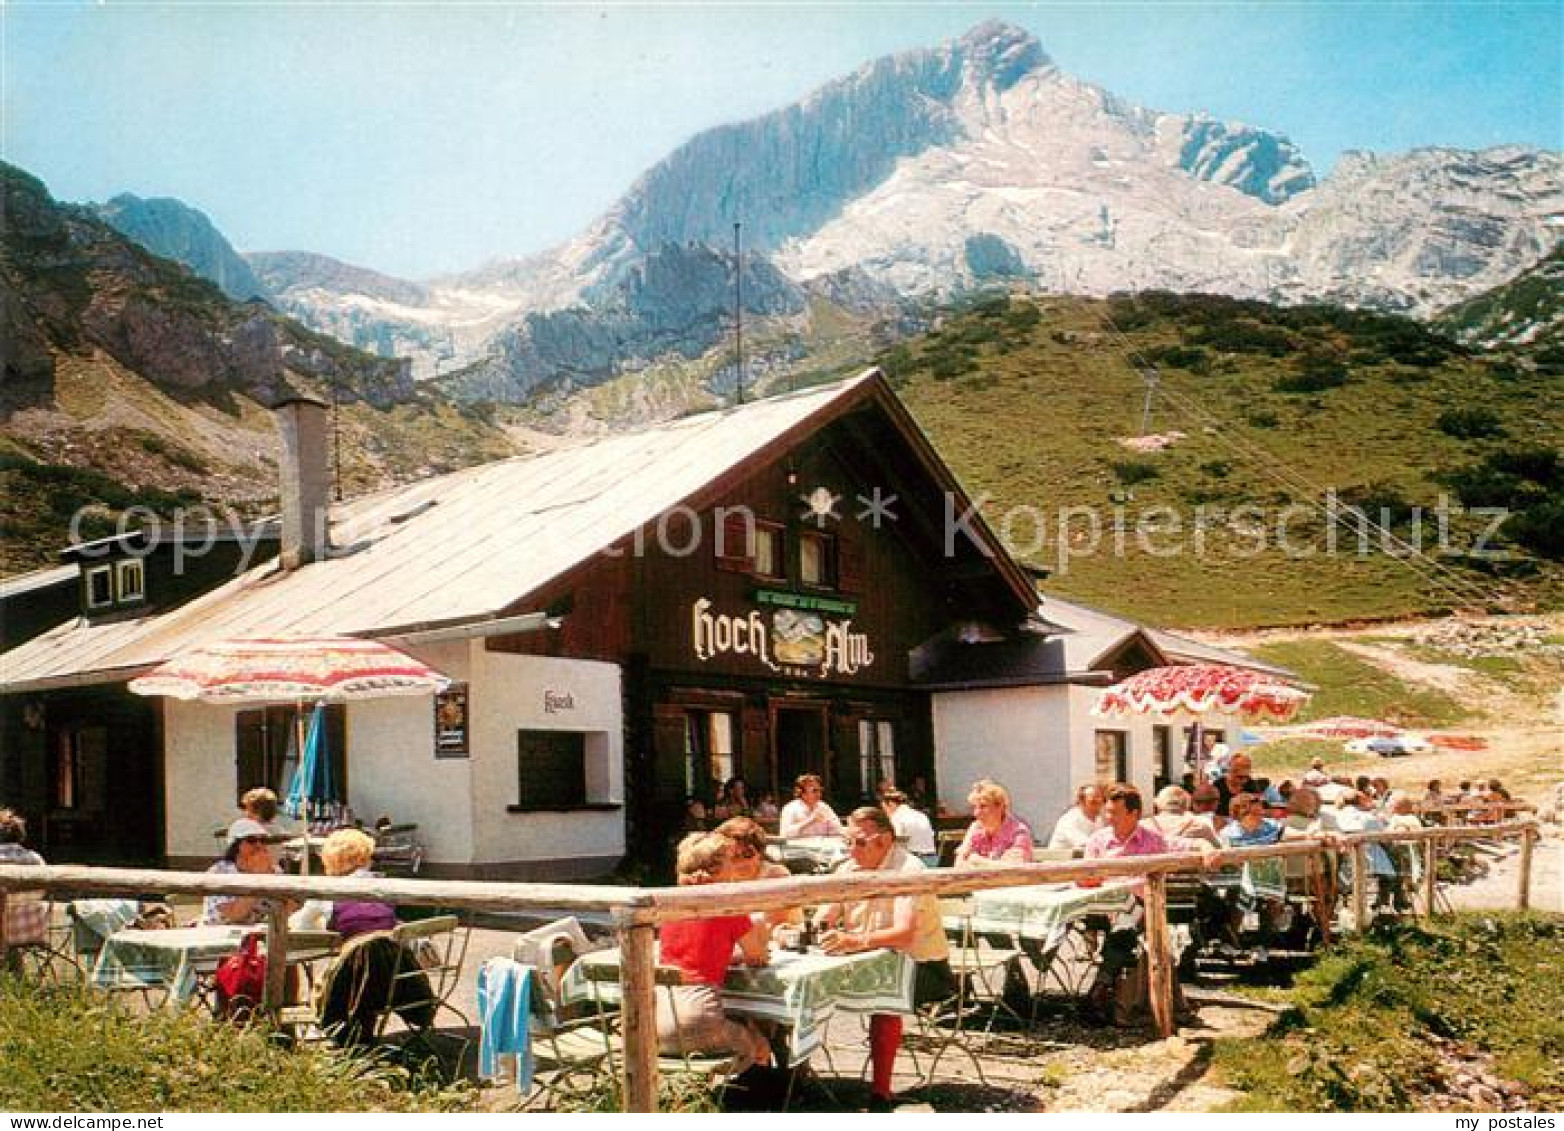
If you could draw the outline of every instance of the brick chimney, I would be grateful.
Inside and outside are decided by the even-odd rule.
[[[279,467],[281,502],[281,568],[291,569],[325,558],[329,547],[328,510],[330,493],[329,436],[329,403],[313,396],[293,393],[273,406],[281,442]]]

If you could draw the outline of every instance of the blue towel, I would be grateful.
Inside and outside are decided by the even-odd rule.
[[[532,969],[505,957],[497,956],[486,960],[480,968],[477,983],[477,997],[481,1028],[479,1055],[479,1076],[489,1078],[495,1077],[499,1055],[512,1054],[516,1055],[516,1079],[518,1092],[525,1093],[531,1089],[533,1069],[529,1027]]]

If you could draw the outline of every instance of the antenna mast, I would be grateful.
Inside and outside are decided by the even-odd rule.
[[[736,379],[737,403],[742,405],[745,399],[744,384],[744,367],[742,325],[742,263],[741,240],[741,221],[735,221],[733,225],[734,231],[735,265],[735,321]]]

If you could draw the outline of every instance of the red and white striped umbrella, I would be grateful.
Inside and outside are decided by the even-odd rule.
[[[1141,714],[1172,714],[1182,711],[1197,715],[1212,713],[1233,714],[1253,719],[1268,718],[1285,723],[1309,697],[1308,693],[1270,674],[1228,665],[1196,664],[1150,668],[1103,690],[1092,712],[1105,717]]]
[[[178,654],[145,675],[129,682],[132,693],[214,703],[281,701],[342,701],[439,692],[451,682],[444,676],[405,653],[377,641],[338,636],[289,636],[222,640]]]

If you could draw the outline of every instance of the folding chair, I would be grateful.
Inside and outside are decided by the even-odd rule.
[[[585,1099],[602,1089],[604,1077],[614,1075],[614,1057],[622,1048],[618,1007],[604,1002],[601,995],[595,995],[595,1014],[568,1020],[560,999],[558,973],[570,963],[574,945],[567,930],[556,933],[552,944],[526,946],[518,940],[516,951],[528,950],[534,957],[513,959],[533,972],[529,1007],[529,1025],[534,1073],[532,1089],[522,1107],[529,1110],[543,1102],[552,1108],[561,1100]]]
[[[390,981],[390,1000],[393,1006],[380,1014],[374,1034],[377,1039],[383,1037],[393,1014],[400,1015],[416,1037],[427,1039],[435,1030],[439,1011],[446,1010],[461,1020],[463,1030],[472,1028],[472,1021],[451,1002],[459,983],[471,931],[461,925],[456,915],[444,915],[397,925],[389,934],[397,949]]]
[[[974,932],[972,924],[973,902],[970,896],[941,897],[941,911],[950,945],[949,964],[958,981],[967,981],[968,1005],[983,1003],[989,1013],[983,1029],[985,1037],[992,1032],[995,1021],[1002,1016],[1022,1025],[1030,1025],[1032,1018],[1023,1016],[1005,1000],[1004,986],[1007,978],[1013,976],[1024,978],[1020,965],[1023,951],[1017,947],[997,945],[991,937]]]
[[[659,1073],[668,1077],[682,1075],[705,1080],[715,1085],[718,1099],[726,1088],[738,1063],[738,1058],[735,1054],[709,1053],[687,1050],[680,1030],[678,1043],[682,1051],[678,1054],[659,1053],[657,1060]],[[684,985],[682,970],[673,967],[657,966],[654,971],[654,992],[668,994],[671,1001],[674,988]],[[604,984],[618,984],[621,973],[616,965],[594,964],[587,967],[586,974],[590,982]],[[678,1008],[672,1008],[676,1029],[680,1029]],[[601,1005],[604,995],[594,992],[593,999]],[[612,1069],[612,1050],[607,1059]]]
[[[28,893],[13,893],[7,903],[6,911],[8,943],[6,965],[19,976],[42,985],[62,985],[81,982],[85,975],[71,948],[69,927],[64,906],[51,903],[39,895]]]

